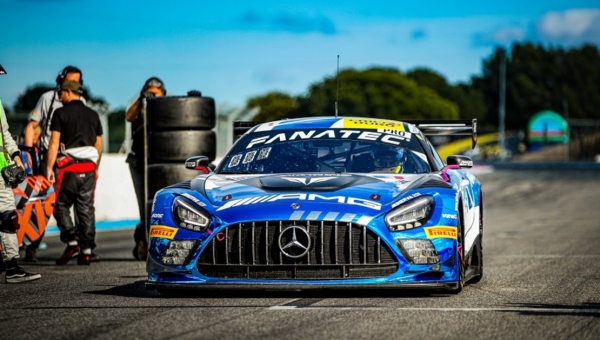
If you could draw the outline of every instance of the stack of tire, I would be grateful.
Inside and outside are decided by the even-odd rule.
[[[167,186],[189,180],[196,176],[197,172],[185,168],[184,162],[188,157],[203,155],[214,161],[216,154],[216,135],[212,130],[215,126],[216,118],[215,101],[212,97],[190,96],[166,96],[149,98],[147,102],[147,186],[147,206],[149,215],[154,196],[157,191]]]

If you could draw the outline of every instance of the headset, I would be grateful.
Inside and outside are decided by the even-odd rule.
[[[74,66],[69,65],[64,68],[58,75],[56,79],[56,85],[60,87],[64,81],[68,73],[78,73],[81,75],[80,82],[80,83],[83,87],[83,75],[80,69]]]
[[[148,88],[153,87],[154,87],[158,88],[163,90],[165,96],[167,95],[167,91],[164,85],[164,83],[160,78],[156,77],[152,77],[148,79],[147,79],[143,87],[141,93],[145,92]]]

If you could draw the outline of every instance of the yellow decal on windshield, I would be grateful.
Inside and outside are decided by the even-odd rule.
[[[404,123],[400,122],[392,121],[388,120],[367,118],[362,119],[350,118],[345,118],[343,122],[343,128],[351,128],[374,129],[388,129],[400,131],[405,131]]]
[[[440,226],[436,227],[425,227],[424,229],[426,234],[428,238],[448,238],[457,239],[457,229],[456,227],[444,226]]]
[[[149,237],[163,238],[172,240],[176,234],[178,230],[177,228],[167,227],[168,226],[152,225],[149,233]]]

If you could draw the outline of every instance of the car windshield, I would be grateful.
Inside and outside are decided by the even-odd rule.
[[[413,133],[390,134],[363,132],[342,134],[339,130],[316,130],[305,132],[294,130],[251,134],[242,136],[223,160],[217,172],[225,174],[255,174],[280,173],[325,172],[386,173],[426,173],[432,171],[421,143]]]

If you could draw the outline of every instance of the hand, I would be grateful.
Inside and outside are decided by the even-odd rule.
[[[30,168],[32,168],[32,157],[30,153],[31,152],[26,151],[27,165]]]
[[[142,92],[140,97],[143,98],[147,99],[148,98],[152,98],[156,96],[153,92],[148,91],[144,91]]]
[[[48,179],[51,183],[55,183],[55,176],[54,169],[51,167],[47,167],[47,175]]]
[[[187,95],[191,97],[201,97],[202,95],[200,91],[196,90],[191,90],[187,92]]]
[[[21,156],[17,156],[12,160],[14,160],[16,165],[21,168],[24,169],[25,169],[25,168],[20,157]],[[27,155],[29,155],[28,151],[27,153],[26,151]]]

